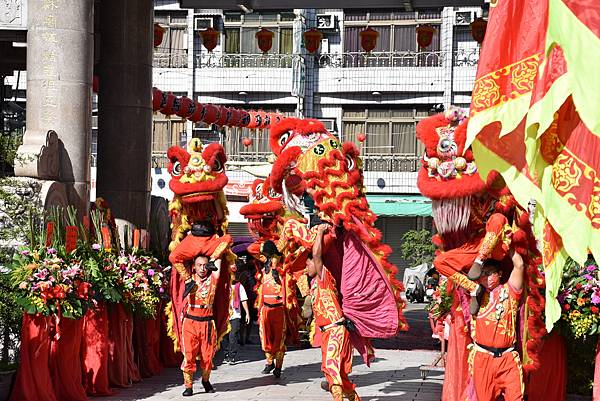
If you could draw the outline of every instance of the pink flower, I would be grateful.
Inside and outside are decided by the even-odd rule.
[[[600,288],[596,288],[592,294],[591,299],[592,304],[596,304],[594,305],[600,304]]]
[[[99,250],[101,249],[101,245],[96,243],[92,244],[92,249],[95,250]]]

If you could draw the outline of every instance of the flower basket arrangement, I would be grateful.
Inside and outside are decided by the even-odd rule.
[[[586,337],[596,335],[600,333],[600,271],[597,264],[593,259],[589,259],[583,266],[580,266],[573,261],[569,261],[565,267],[561,289],[557,298],[561,306],[562,311],[561,322],[564,330],[568,336],[577,339],[585,339]]]

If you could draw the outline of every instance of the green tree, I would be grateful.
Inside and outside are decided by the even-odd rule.
[[[430,264],[433,260],[435,248],[431,240],[431,232],[424,229],[422,230],[412,230],[408,231],[403,235],[401,249],[402,257],[413,265],[418,265],[424,263]]]

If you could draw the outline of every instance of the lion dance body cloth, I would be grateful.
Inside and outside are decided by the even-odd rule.
[[[397,270],[387,259],[392,249],[381,243],[381,233],[373,227],[376,217],[368,206],[363,185],[362,166],[357,147],[350,142],[342,143],[317,120],[287,118],[272,127],[270,133],[271,149],[277,157],[271,172],[270,183],[276,192],[283,193],[283,202],[289,210],[301,215],[307,211],[303,204],[309,198],[314,200],[315,214],[322,221],[337,227],[327,234],[324,243],[324,262],[334,278],[343,301],[342,308],[345,317],[354,322],[356,329],[351,335],[352,344],[357,348],[367,363],[372,356],[369,339],[391,337],[408,328],[402,312],[405,304],[400,295],[403,286],[395,278]],[[301,219],[287,220],[279,237],[279,248],[291,243],[298,243],[298,249],[310,249],[316,234]]]

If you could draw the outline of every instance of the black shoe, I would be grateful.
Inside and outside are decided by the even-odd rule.
[[[281,368],[276,368],[273,370],[273,374],[275,378],[280,378],[281,376]]]
[[[479,285],[474,296],[471,296],[469,307],[470,314],[473,316],[477,315],[480,308],[480,304],[483,297],[484,291],[485,293],[485,289],[483,286]]]
[[[276,364],[273,363],[265,365],[265,368],[260,372],[263,374],[268,374],[275,369],[275,365]]]
[[[203,381],[201,382],[204,388],[206,393],[214,393],[215,391],[213,387],[210,382],[211,381]]]
[[[320,385],[321,389],[327,392],[329,392],[330,391],[329,384],[326,380],[322,381],[321,380]]]
[[[213,363],[211,370],[212,369],[213,370],[217,370],[217,365]]]
[[[193,394],[193,389],[191,387],[187,387],[189,388],[186,388],[182,394],[184,396],[192,396]]]
[[[231,365],[235,365],[236,361],[235,358],[231,358],[228,360],[228,364]]]

